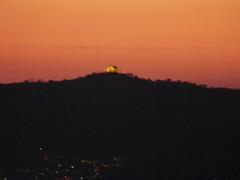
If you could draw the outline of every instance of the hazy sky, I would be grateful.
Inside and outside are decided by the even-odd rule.
[[[79,77],[92,72],[98,72],[111,64],[119,66],[122,70],[136,74],[142,77],[157,79],[164,79],[168,78],[184,80],[216,86],[224,86],[236,88],[240,88],[240,0],[0,0],[0,82],[9,82],[22,81],[28,79],[59,79]]]

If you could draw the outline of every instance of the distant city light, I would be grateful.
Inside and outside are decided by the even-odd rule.
[[[113,168],[119,168],[123,166],[125,162],[121,161],[123,158],[115,156],[113,157],[109,157],[109,159],[97,160],[92,159],[88,160],[80,159],[76,160],[72,160],[66,159],[64,157],[57,154],[48,154],[47,150],[43,149],[41,145],[37,147],[41,152],[40,153],[42,156],[42,160],[46,160],[48,163],[43,165],[43,166],[36,170],[32,171],[29,169],[18,169],[17,172],[19,176],[24,176],[29,177],[33,175],[33,178],[37,180],[37,179],[46,178],[53,176],[58,179],[67,180],[71,180],[74,176],[78,176],[77,178],[81,180],[88,179],[97,179],[101,178],[103,174],[109,171],[114,170]],[[8,178],[3,176],[3,180],[8,180]],[[61,162],[58,160],[61,159]]]

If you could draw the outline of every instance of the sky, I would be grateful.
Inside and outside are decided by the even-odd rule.
[[[76,78],[94,72],[100,72],[109,65],[115,65],[124,71],[135,74],[141,77],[155,79],[169,79],[187,81],[220,87],[240,88],[240,0],[234,0],[116,0],[0,0],[0,83],[8,83],[29,80],[56,80]]]

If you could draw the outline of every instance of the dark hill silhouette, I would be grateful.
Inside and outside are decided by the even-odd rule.
[[[120,154],[128,157],[129,168],[137,179],[192,179],[210,179],[214,177],[236,177],[240,175],[240,91],[236,90],[220,88],[208,88],[204,86],[186,82],[163,80],[154,81],[142,79],[130,74],[106,73],[90,74],[85,77],[72,80],[41,82],[29,82],[0,85],[0,104],[1,136],[4,149],[1,156],[9,166],[3,166],[5,170],[14,169],[15,163],[9,163],[15,159],[10,160],[14,153],[14,143],[32,147],[43,144],[52,150],[67,149],[71,152],[78,153],[85,156],[106,156],[110,154]],[[35,166],[33,159],[35,158],[34,153],[23,154],[17,150],[18,157],[16,165],[20,167],[29,164]]]

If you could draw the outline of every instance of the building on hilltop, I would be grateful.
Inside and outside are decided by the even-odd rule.
[[[121,73],[120,69],[116,66],[110,65],[112,66],[107,67],[105,70],[105,72],[110,73]]]

